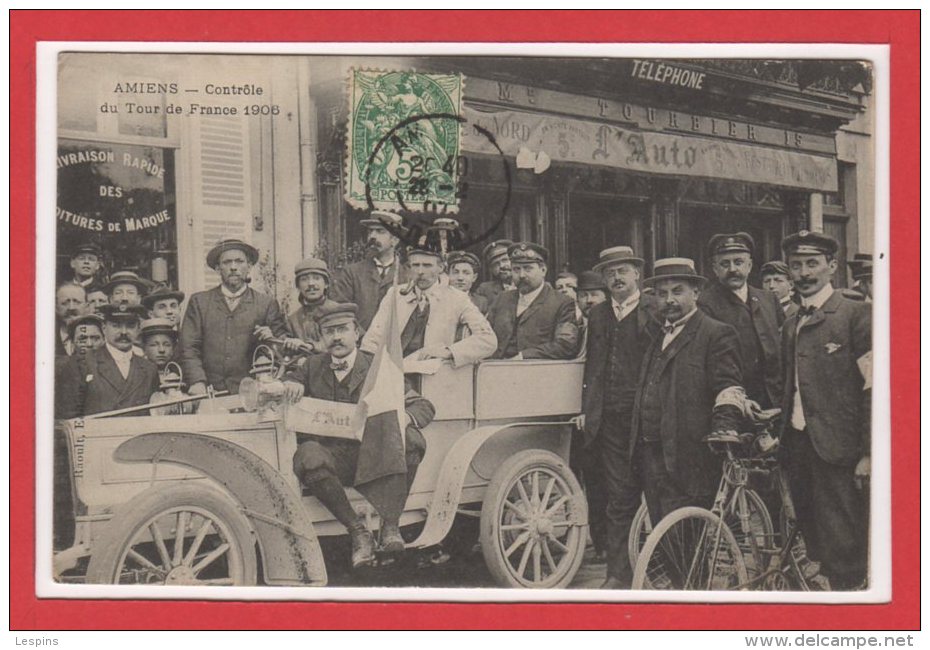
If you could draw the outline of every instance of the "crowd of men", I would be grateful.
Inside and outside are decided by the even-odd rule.
[[[868,479],[870,472],[871,256],[858,256],[850,264],[856,284],[852,290],[833,289],[839,243],[822,233],[800,231],[782,241],[784,260],[772,260],[761,268],[762,289],[748,284],[756,244],[747,233],[717,234],[707,244],[714,279],[706,281],[689,258],[656,259],[651,277],[644,276],[644,260],[625,244],[604,249],[592,270],[559,273],[549,284],[549,252],[534,242],[491,241],[479,256],[469,252],[444,250],[421,241],[403,248],[404,219],[395,213],[374,211],[366,221],[368,257],[334,272],[321,259],[306,258],[293,269],[300,306],[285,316],[274,298],[249,287],[249,276],[259,252],[243,240],[222,240],[207,254],[206,263],[220,274],[220,285],[191,295],[181,316],[185,293],[152,285],[131,271],[116,271],[105,284],[98,280],[103,252],[93,244],[77,246],[71,257],[72,276],[56,289],[56,417],[69,418],[148,403],[159,387],[182,378],[190,395],[205,394],[209,388],[237,393],[258,344],[273,342],[288,353],[307,352],[309,360],[284,377],[288,399],[307,397],[357,403],[373,354],[384,341],[391,313],[397,313],[405,359],[439,359],[459,368],[486,359],[585,359],[580,427],[572,445],[572,464],[586,487],[595,552],[608,563],[604,588],[629,588],[633,577],[626,539],[642,498],[654,523],[680,506],[713,504],[722,466],[703,439],[741,431],[750,399],[760,408],[782,408],[781,448],[807,550],[834,590],[863,588],[868,569]],[[375,540],[349,504],[343,487],[356,486],[382,515],[381,550],[403,550],[398,521],[426,444],[421,432],[435,414],[432,404],[418,394],[414,376],[406,384],[405,468],[363,483],[358,481],[359,443],[301,434],[293,468],[303,484],[345,525],[352,539],[354,568],[374,562]],[[484,265],[489,279],[477,283]]]

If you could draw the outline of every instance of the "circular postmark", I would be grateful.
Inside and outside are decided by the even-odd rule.
[[[469,187],[467,179],[468,161],[458,149],[446,146],[440,136],[449,131],[449,124],[456,129],[472,128],[476,134],[486,138],[498,155],[506,188],[500,208],[490,223],[476,231],[468,223],[461,223],[455,247],[463,249],[491,238],[506,218],[511,199],[512,187],[511,171],[505,154],[490,131],[460,115],[447,112],[436,112],[409,116],[392,127],[374,143],[362,174],[365,190],[365,200],[369,210],[377,209],[372,194],[373,175],[379,175],[376,184],[384,184],[386,173],[393,175],[394,199],[401,208],[408,212],[418,211],[423,213],[423,217],[412,217],[412,222],[402,229],[386,222],[384,227],[406,244],[417,245],[424,234],[434,223],[432,219],[450,214],[449,205],[467,198]],[[384,162],[395,156],[399,162],[389,166]],[[448,201],[435,201],[437,197],[448,197]]]

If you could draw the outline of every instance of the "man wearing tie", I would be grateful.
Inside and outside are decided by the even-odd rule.
[[[868,480],[870,475],[871,421],[871,311],[868,303],[847,299],[830,284],[837,267],[838,241],[821,233],[802,231],[787,237],[782,243],[794,286],[802,301],[798,312],[786,321],[782,334],[785,374],[782,445],[798,522],[810,557],[820,562],[822,573],[828,577],[833,590],[863,589],[867,583],[868,551]]]
[[[632,412],[643,356],[655,335],[656,323],[648,314],[639,286],[643,262],[629,246],[616,246],[602,251],[594,270],[602,276],[602,285],[609,290],[610,298],[590,309],[589,315],[582,401],[584,420],[584,447],[573,449],[572,460],[578,459],[587,491],[592,535],[596,548],[603,543],[607,561],[607,579],[601,588],[631,588],[632,576],[627,540],[633,519],[641,501],[642,487],[633,472],[630,455]]]
[[[692,260],[685,258],[667,258],[655,261],[653,277],[645,280],[644,285],[654,287],[659,313],[664,325],[645,353],[634,401],[631,437],[631,456],[638,480],[642,483],[651,521],[657,523],[670,512],[684,506],[711,507],[721,474],[721,461],[702,440],[709,434],[736,431],[742,416],[743,393],[738,338],[732,326],[717,321],[698,309],[697,300],[705,278],[696,274]]]

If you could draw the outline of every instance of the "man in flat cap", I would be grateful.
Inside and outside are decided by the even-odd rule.
[[[161,286],[142,297],[142,304],[148,311],[148,319],[164,319],[169,321],[174,328],[178,329],[181,319],[181,304],[185,297],[184,292],[174,290],[167,286]]]
[[[522,242],[511,245],[508,251],[517,288],[503,292],[492,305],[488,318],[497,336],[498,348],[494,357],[508,359],[567,359],[575,357],[578,352],[578,329],[575,317],[575,303],[571,298],[555,291],[545,280],[547,270],[548,252],[546,248],[532,242]]]
[[[147,293],[150,285],[133,271],[124,270],[113,273],[103,288],[109,299],[110,304],[141,305],[143,296]]]
[[[497,348],[497,339],[488,321],[465,293],[438,281],[443,265],[440,252],[423,247],[411,249],[406,256],[411,281],[407,285],[390,288],[362,341],[361,350],[373,353],[378,349],[389,326],[390,300],[396,300],[396,316],[402,327],[401,336],[402,351],[405,358],[415,355],[419,359],[447,359],[456,367],[472,364],[491,356]],[[470,332],[469,336],[457,341],[457,334],[464,328]]]
[[[644,285],[654,287],[662,327],[645,352],[634,400],[631,439],[631,456],[637,476],[643,487],[651,521],[655,523],[677,508],[688,506],[711,507],[721,476],[721,461],[703,440],[707,435],[739,431],[745,399],[742,383],[738,335],[732,326],[713,319],[696,306],[705,279],[696,274],[692,260],[685,258],[667,258],[655,261],[653,277],[644,280]]]
[[[265,339],[287,336],[287,327],[277,302],[274,298],[255,291],[248,286],[251,267],[258,261],[258,250],[237,238],[220,241],[207,255],[207,264],[220,274],[221,282],[217,287],[191,295],[180,332],[180,356],[183,373],[191,395],[205,394],[209,384],[216,389],[238,393],[240,381],[249,374],[254,347]]]
[[[330,275],[327,263],[321,259],[310,257],[303,260],[296,265],[294,270],[296,286],[298,290],[300,307],[287,316],[287,323],[291,333],[299,340],[313,347],[314,352],[323,352],[319,325],[315,317],[318,310],[325,305],[334,302],[328,298],[328,294],[330,283]]]
[[[71,252],[69,264],[72,271],[72,276],[70,281],[83,287],[88,294],[91,290],[101,287],[102,283],[98,280],[97,275],[101,268],[103,256],[102,251],[96,243],[86,242],[78,245]]]
[[[69,323],[84,314],[86,310],[86,294],[82,286],[69,282],[65,282],[57,287],[55,295],[55,358],[70,356],[74,350],[69,328]]]
[[[447,256],[446,263],[450,286],[467,294],[482,314],[487,314],[489,306],[488,298],[475,292],[475,286],[481,266],[478,257],[472,253],[464,251],[452,251]]]
[[[337,273],[333,283],[330,297],[337,302],[352,302],[358,305],[358,320],[361,327],[367,331],[387,290],[392,286],[395,273],[401,273],[400,282],[407,280],[401,271],[396,248],[400,240],[396,234],[404,231],[403,219],[400,215],[390,212],[376,210],[371,212],[370,217],[359,222],[367,228],[367,257],[363,260],[347,266]]]
[[[867,303],[847,299],[831,285],[837,266],[838,241],[821,233],[802,231],[786,237],[782,244],[795,289],[801,298],[799,312],[787,320],[781,334],[785,369],[782,411],[784,426],[781,439],[794,504],[809,556],[821,564],[821,570],[829,579],[832,588],[842,590],[863,588],[867,579],[868,553],[868,483],[871,467],[871,308]]]
[[[854,282],[852,289],[862,294],[866,302],[872,302],[872,296],[873,255],[868,253],[856,253],[853,258],[848,264]]]
[[[298,434],[298,448],[293,460],[294,471],[299,479],[346,528],[352,539],[352,568],[371,564],[374,560],[374,546],[371,534],[350,503],[343,486],[355,486],[375,508],[382,519],[381,547],[384,552],[395,553],[404,550],[404,541],[399,532],[399,520],[419,464],[425,452],[426,442],[420,430],[430,423],[435,413],[433,405],[413,391],[408,383],[405,387],[405,447],[406,475],[393,474],[360,484],[355,483],[361,443],[354,440]],[[357,305],[331,302],[320,307],[315,314],[319,324],[325,353],[311,356],[304,366],[287,374],[285,378],[285,389],[288,399],[295,402],[304,396],[352,404],[357,404],[374,356],[357,349],[358,332]]]
[[[760,272],[763,289],[774,293],[780,304],[785,315],[786,319],[797,312],[798,306],[792,298],[793,293],[788,266],[782,260],[772,260],[763,265]]]
[[[630,454],[633,405],[643,357],[654,336],[657,325],[649,314],[639,288],[643,262],[629,246],[616,246],[602,250],[594,270],[610,293],[609,299],[590,309],[582,400],[584,443],[582,450],[573,449],[573,455],[581,459],[590,458],[583,468],[588,495],[592,535],[597,547],[599,540],[606,552],[607,576],[602,588],[631,588],[632,576],[627,541],[634,516],[641,502],[642,487],[633,471]]]
[[[780,404],[782,385],[779,331],[784,320],[784,312],[774,294],[748,285],[748,277],[752,267],[753,239],[745,232],[712,236],[707,248],[717,280],[708,284],[701,293],[698,306],[711,317],[734,327],[739,338],[743,385],[749,398],[757,402],[765,409]]]
[[[96,413],[146,404],[159,385],[157,367],[148,360],[133,353],[133,341],[138,337],[141,318],[146,314],[143,307],[135,305],[119,304],[104,306],[101,310],[104,321],[103,330],[105,342],[100,348],[87,350],[84,354],[72,356],[60,369],[56,378],[55,409],[56,418],[65,419],[84,416]]]
[[[491,278],[486,281],[482,282],[474,292],[479,295],[484,296],[487,300],[489,308],[504,291],[517,288],[513,282],[511,262],[508,251],[513,242],[506,239],[502,239],[491,242],[483,250],[482,255]]]

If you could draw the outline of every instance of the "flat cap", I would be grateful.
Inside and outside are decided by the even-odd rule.
[[[779,275],[789,276],[789,270],[787,264],[780,260],[773,260],[765,263],[761,268],[760,273],[761,277],[768,275],[778,274]]]
[[[549,253],[546,248],[538,244],[531,242],[520,242],[512,244],[508,249],[508,255],[513,263],[528,263],[532,262],[547,263]]]
[[[477,256],[470,252],[464,251],[452,251],[447,256],[446,262],[449,269],[451,269],[453,265],[461,263],[467,263],[472,266],[476,273],[480,270],[481,265]]]
[[[602,274],[592,270],[581,272],[578,277],[578,282],[577,291],[581,291],[602,290],[606,292],[609,290]]]
[[[685,280],[697,284],[698,286],[703,285],[705,281],[704,277],[696,273],[694,262],[690,258],[673,257],[656,260],[654,267],[654,273],[652,277],[648,278],[643,281],[644,285],[649,286],[653,286],[658,282],[665,280]]]
[[[635,256],[633,249],[629,246],[622,245],[607,248],[600,252],[598,262],[594,265],[593,270],[599,272],[612,264],[627,263],[633,264],[642,267],[644,263],[643,259]]]
[[[143,297],[141,301],[143,305],[149,309],[152,309],[155,303],[162,300],[174,299],[181,303],[185,297],[185,293],[171,288],[167,286],[160,286],[155,289]]]
[[[118,285],[125,284],[130,284],[136,286],[140,293],[144,295],[151,286],[149,282],[139,277],[135,272],[129,271],[119,271],[112,274],[108,282],[103,287],[104,292],[109,296]]]
[[[308,273],[314,273],[323,276],[329,281],[330,275],[327,263],[321,259],[313,257],[309,257],[304,259],[295,265],[294,270],[295,280]]]
[[[354,303],[349,302],[345,303],[332,302],[327,301],[315,311],[314,317],[318,324],[322,327],[336,324],[344,322],[355,321],[357,317],[358,306]]]
[[[161,318],[153,318],[142,321],[141,326],[141,336],[144,341],[149,336],[157,334],[164,334],[169,336],[176,340],[179,336],[171,321]]]
[[[721,254],[738,252],[753,253],[755,246],[753,238],[746,232],[716,234],[709,240],[707,249],[710,256]]]
[[[147,314],[146,309],[141,305],[131,305],[124,303],[118,304],[109,304],[101,306],[98,311],[105,321],[115,322],[131,320],[142,320]]]
[[[74,247],[69,255],[72,259],[83,253],[88,253],[93,254],[100,258],[103,256],[102,250],[100,246],[93,242],[83,242]]]
[[[805,229],[784,238],[782,242],[782,248],[786,256],[791,254],[806,255],[817,255],[821,254],[830,255],[835,255],[839,248],[839,244],[834,238],[819,232],[812,232]]]
[[[228,239],[219,241],[208,253],[206,259],[207,265],[211,268],[216,268],[221,254],[226,251],[231,250],[240,250],[245,254],[250,264],[254,265],[258,261],[259,253],[257,249],[249,244],[239,239]]]
[[[84,325],[92,325],[101,328],[104,321],[102,317],[96,314],[88,314],[72,319],[67,325],[69,336],[73,340],[78,327]]]

